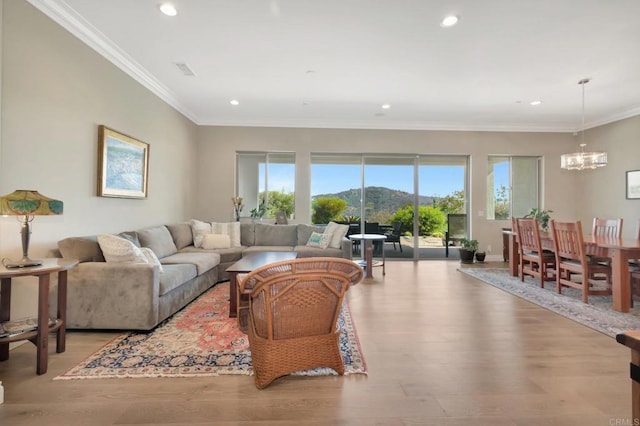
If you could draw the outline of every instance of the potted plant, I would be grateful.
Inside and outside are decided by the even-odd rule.
[[[484,251],[476,251],[475,256],[476,261],[479,262],[484,262],[486,256],[486,252]]]
[[[473,240],[465,238],[460,239],[460,248],[459,250],[461,263],[470,264],[474,262],[474,256],[478,248],[478,241],[474,239]]]
[[[551,210],[537,209],[539,208],[532,208],[530,212],[524,218],[535,218],[538,222],[540,226],[541,230],[546,231],[548,230],[550,215],[553,211]]]
[[[266,212],[266,207],[264,203],[262,203],[257,207],[255,208],[250,211],[250,215],[252,219],[262,219]]]

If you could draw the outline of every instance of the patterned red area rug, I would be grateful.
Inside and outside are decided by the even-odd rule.
[[[252,375],[251,354],[247,336],[240,331],[235,318],[229,318],[229,282],[217,285],[150,332],[131,332],[115,338],[98,351],[54,380],[108,378],[217,376],[227,374]],[[338,324],[341,329],[340,348],[345,366],[345,374],[366,373],[366,366],[348,306],[346,301],[342,308]],[[335,375],[334,369],[322,368],[296,373],[303,375]]]

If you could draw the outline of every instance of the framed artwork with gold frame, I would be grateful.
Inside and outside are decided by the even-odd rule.
[[[143,142],[100,124],[98,143],[98,196],[107,197],[132,198],[143,199],[147,197],[148,183],[149,153],[149,144]]]

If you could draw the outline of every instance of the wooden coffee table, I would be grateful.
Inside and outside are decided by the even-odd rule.
[[[281,252],[267,251],[265,252],[256,252],[247,254],[241,259],[225,270],[228,274],[230,283],[229,298],[230,302],[229,317],[238,317],[241,328],[246,324],[244,315],[239,315],[240,311],[248,309],[248,294],[240,294],[237,281],[238,274],[248,273],[262,266],[272,263],[281,261],[292,260],[297,257],[297,252]],[[243,312],[243,314],[248,314],[248,312]]]

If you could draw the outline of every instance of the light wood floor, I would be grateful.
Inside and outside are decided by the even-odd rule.
[[[5,388],[5,403],[0,406],[0,425],[12,426],[33,425],[268,425],[272,424],[357,425],[607,425],[630,424],[630,407],[629,350],[609,337],[459,273],[456,261],[388,262],[386,278],[377,267],[372,278],[349,290],[348,296],[370,374],[339,377],[285,377],[263,391],[255,389],[252,376],[158,379],[109,379],[58,381],[51,380],[105,344],[114,333],[70,332],[65,354],[55,354],[55,343],[51,345],[48,374],[35,375],[35,347],[27,343],[11,351],[9,361],[0,363],[0,376]]]

